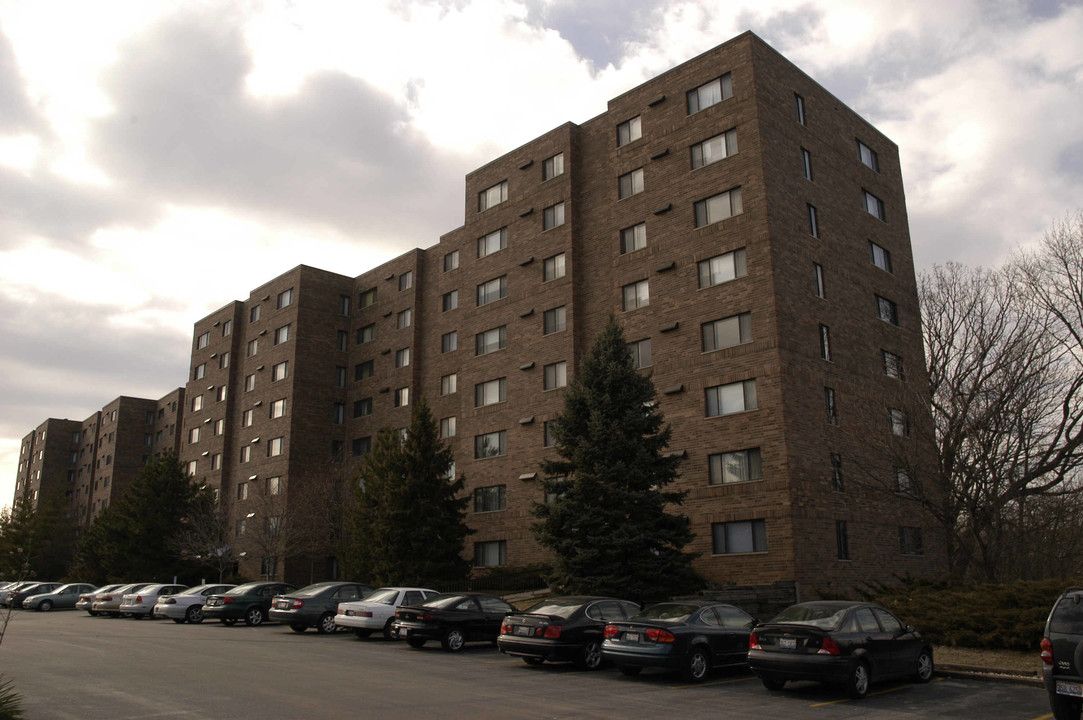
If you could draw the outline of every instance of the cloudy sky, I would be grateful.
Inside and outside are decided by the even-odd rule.
[[[582,122],[602,112],[608,99],[750,28],[895,141],[900,148],[918,269],[949,260],[993,266],[1017,245],[1035,241],[1050,224],[1083,203],[1083,1],[1037,0],[755,0],[261,0],[225,2],[142,0],[0,0],[0,505],[11,504],[20,438],[49,416],[81,419],[120,394],[157,398],[186,381],[193,322],[300,262],[354,276],[413,247],[430,245],[463,222],[463,175],[565,121]]]

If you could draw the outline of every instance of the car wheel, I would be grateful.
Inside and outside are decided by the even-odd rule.
[[[633,677],[638,675],[642,672],[642,667],[636,666],[621,666],[619,669],[622,674],[626,676]]]
[[[354,633],[358,638],[363,639],[370,637],[373,631],[369,629],[355,628]]]
[[[383,636],[386,640],[390,640],[394,639],[394,636],[392,630],[393,617],[388,619],[383,627],[382,632]]]
[[[931,651],[927,649],[923,649],[919,655],[917,661],[917,666],[914,678],[915,682],[926,683],[932,679],[934,672],[934,663]]]
[[[845,687],[848,696],[853,699],[863,699],[867,694],[870,680],[868,667],[863,661],[857,661],[851,668]]]
[[[422,638],[418,638],[408,637],[407,640],[408,645],[413,648],[420,648],[424,646],[426,640]]]
[[[53,603],[48,600],[44,600],[39,604],[37,609],[42,612],[46,612],[50,611],[53,607]]]
[[[1080,699],[1062,695],[1054,694],[1050,694],[1050,707],[1055,720],[1079,720],[1081,713],[1081,706],[1083,703]]]
[[[761,678],[762,683],[767,690],[772,691],[781,691],[785,685],[786,681],[780,679],[763,677],[765,678]]]
[[[185,623],[185,619],[179,618],[173,618],[173,621],[178,624],[183,624]]]
[[[456,629],[449,629],[446,633],[441,643],[444,650],[450,652],[457,652],[461,650],[465,643],[465,639],[461,631]]]
[[[540,657],[527,656],[522,658],[525,663],[532,666],[541,666],[544,662],[544,658]]]
[[[326,613],[321,616],[316,627],[319,634],[328,634],[336,632],[337,626],[335,620],[335,615],[332,613]]]
[[[575,666],[581,670],[596,670],[600,668],[602,664],[601,644],[596,640],[588,640],[584,645],[579,656],[575,662]]]
[[[298,623],[293,623],[289,626],[292,631],[299,633],[303,633],[307,630],[308,626],[306,624]]]
[[[688,682],[702,682],[707,675],[711,665],[708,651],[700,645],[692,648],[685,662],[682,672],[683,679]]]
[[[253,627],[262,625],[264,618],[263,610],[257,606],[252,606],[246,610],[244,618],[245,624]]]
[[[192,605],[186,610],[185,619],[188,623],[197,624],[201,623],[203,619],[202,610],[202,606],[198,605]]]
[[[237,620],[233,618],[222,618],[221,623],[227,626],[232,626],[236,624]]]

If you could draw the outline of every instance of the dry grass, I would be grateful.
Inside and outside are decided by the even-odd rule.
[[[969,648],[960,648],[944,646],[936,646],[934,650],[934,658],[938,665],[954,665],[978,667],[987,669],[1006,670],[1034,673],[1040,676],[1041,668],[1041,661],[1037,650],[1033,652],[1026,652],[1006,650],[981,650]]]

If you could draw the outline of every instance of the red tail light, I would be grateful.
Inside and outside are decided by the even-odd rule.
[[[500,634],[510,634],[512,631],[511,626],[506,619],[502,621],[500,629]]]
[[[432,621],[436,619],[432,614],[426,613],[420,613],[416,616],[418,620],[427,621]]]
[[[290,610],[298,610],[304,607],[304,601],[299,599],[293,599],[290,606]]]
[[[137,596],[135,600],[136,603],[142,603],[143,601],[142,597],[141,596]]]
[[[820,648],[817,652],[817,654],[826,655],[840,655],[841,652],[837,644],[829,637],[824,637]]]
[[[670,631],[663,629],[648,628],[645,632],[647,638],[652,641],[662,643],[671,643],[675,642],[676,638]]]
[[[112,601],[113,598],[110,596],[106,596],[102,598],[101,601],[107,602]]]
[[[619,629],[617,625],[607,625],[604,629],[603,634],[604,638],[609,639],[616,638],[619,634]]]
[[[560,625],[551,625],[546,627],[544,631],[544,637],[548,639],[556,639],[560,638],[562,629]]]
[[[1049,638],[1043,638],[1040,644],[1041,652],[1040,656],[1042,661],[1045,665],[1053,665],[1053,647]]]
[[[224,604],[231,604],[235,601],[232,597],[226,596],[221,599],[221,603]]]
[[[751,632],[749,639],[749,649],[761,649],[756,632]]]

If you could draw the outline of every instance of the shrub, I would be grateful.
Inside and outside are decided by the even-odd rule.
[[[15,691],[12,682],[3,680],[3,676],[0,674],[0,720],[16,720],[23,717],[22,710],[22,702],[20,697]]]

